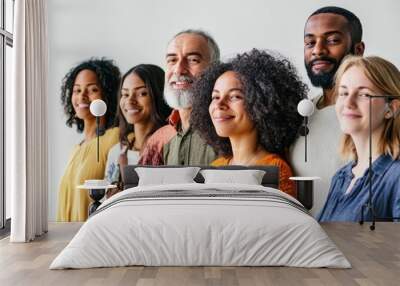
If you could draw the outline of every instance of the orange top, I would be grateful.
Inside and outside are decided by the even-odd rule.
[[[288,163],[277,154],[269,154],[257,161],[256,161],[254,165],[271,165],[279,167],[279,189],[284,192],[296,198],[295,185],[293,181],[289,179],[293,174],[292,170]],[[232,158],[220,157],[211,163],[212,166],[222,166],[229,165],[229,163]]]

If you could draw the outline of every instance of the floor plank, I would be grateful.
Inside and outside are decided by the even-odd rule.
[[[0,286],[37,285],[64,285],[68,286],[75,285],[125,285],[148,286],[177,286],[184,285],[207,286],[223,285],[236,286],[294,285],[315,286],[325,285],[374,286],[383,286],[399,285],[397,277],[400,272],[400,223],[378,223],[375,231],[370,231],[368,224],[361,226],[357,224],[347,223],[322,225],[330,237],[344,253],[352,265],[353,269],[315,269],[280,267],[146,267],[142,266],[77,270],[65,270],[49,271],[48,267],[57,254],[62,250],[80,228],[81,223],[51,223],[49,227],[49,233],[31,243],[9,243],[8,238],[0,240]]]

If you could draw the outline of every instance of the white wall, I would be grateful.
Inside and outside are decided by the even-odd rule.
[[[303,29],[306,18],[315,10],[323,6],[332,5],[344,7],[355,13],[362,21],[367,55],[373,54],[382,56],[400,67],[400,39],[399,35],[400,21],[400,1],[393,0],[369,1],[363,0],[351,1],[279,0],[204,0],[200,1],[184,0],[151,0],[143,1],[121,0],[48,0],[50,67],[48,112],[49,116],[49,219],[54,220],[56,211],[58,184],[63,172],[72,146],[81,140],[81,136],[73,129],[66,127],[65,120],[60,101],[60,91],[61,81],[66,72],[79,62],[93,56],[104,56],[114,59],[123,72],[138,63],[152,63],[164,66],[163,59],[167,41],[178,31],[189,28],[201,28],[211,33],[219,44],[223,56],[229,57],[252,48],[275,49],[291,59],[298,68],[305,82],[309,83],[303,64]]]

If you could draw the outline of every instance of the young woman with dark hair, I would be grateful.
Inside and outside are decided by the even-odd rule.
[[[171,112],[171,108],[163,101],[164,79],[164,72],[159,66],[148,64],[141,64],[132,68],[122,77],[119,98],[119,105],[117,113],[117,120],[115,125],[120,127],[119,143],[112,147],[109,153],[106,167],[105,178],[112,183],[119,183],[124,166],[128,164],[137,164],[139,159],[140,153],[148,137],[158,129],[167,123],[167,118]],[[118,190],[109,190],[106,196],[110,196]]]

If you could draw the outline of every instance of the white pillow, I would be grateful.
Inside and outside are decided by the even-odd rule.
[[[154,185],[177,184],[191,183],[195,183],[194,179],[201,168],[197,167],[193,167],[171,168],[148,168],[138,167],[134,169],[137,173],[139,178],[138,186]]]
[[[205,180],[205,183],[229,183],[244,184],[257,185],[261,185],[264,176],[266,172],[262,170],[256,170],[252,169],[248,170],[222,170],[209,169],[200,171]]]

